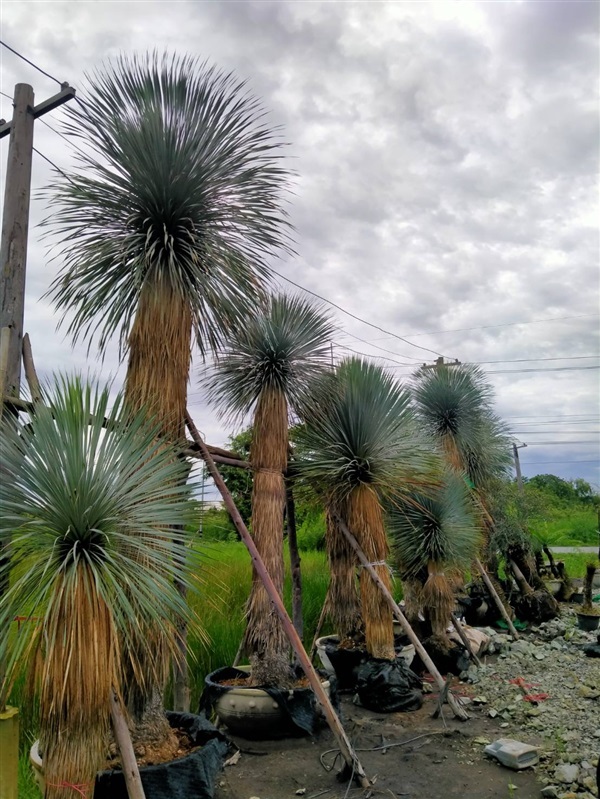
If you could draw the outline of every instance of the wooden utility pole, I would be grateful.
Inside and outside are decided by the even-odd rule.
[[[19,397],[21,366],[27,246],[29,220],[34,124],[35,119],[63,104],[75,95],[75,90],[64,84],[60,92],[37,106],[34,106],[34,93],[31,85],[20,83],[15,86],[13,104],[14,109],[12,121],[0,123],[0,138],[10,134],[10,140],[7,164],[0,251],[0,326],[7,350],[6,360],[3,364],[3,395]]]
[[[514,441],[512,445],[515,468],[517,483],[519,491],[523,494],[524,490],[520,462],[518,451],[519,448],[523,448],[527,446],[526,444],[521,444],[519,447]]]

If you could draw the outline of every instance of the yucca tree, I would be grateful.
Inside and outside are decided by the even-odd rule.
[[[447,647],[448,643],[446,633],[454,603],[453,576],[460,577],[476,556],[481,537],[480,528],[466,485],[459,475],[449,470],[441,473],[439,485],[428,487],[427,492],[412,492],[405,500],[390,505],[387,522],[393,555],[406,588],[405,593],[417,604],[412,613],[423,611],[434,635]]]
[[[13,678],[28,663],[33,688],[39,699],[41,748],[46,776],[46,799],[68,799],[78,785],[82,794],[91,795],[95,774],[107,757],[111,688],[122,694],[125,671],[137,683],[159,679],[165,665],[151,644],[158,630],[166,641],[173,641],[174,620],[191,618],[185,603],[174,587],[174,579],[186,582],[185,533],[174,534],[171,527],[182,525],[189,511],[188,490],[182,478],[186,469],[170,447],[156,443],[156,428],[125,411],[120,396],[109,409],[109,389],[94,388],[78,379],[59,378],[29,421],[13,421],[2,430],[2,479],[0,483],[0,541],[11,539],[11,583],[0,608],[0,656],[9,665],[2,691],[7,695]],[[25,612],[33,619],[16,635],[8,634],[13,616]]]
[[[266,124],[264,111],[239,80],[195,58],[156,54],[110,60],[89,77],[84,102],[69,108],[65,133],[81,145],[75,170],[58,176],[47,194],[53,211],[46,224],[58,237],[62,266],[50,292],[58,309],[65,313],[72,338],[96,343],[101,354],[114,336],[118,337],[121,353],[128,356],[124,399],[133,412],[143,407],[159,422],[161,435],[173,441],[182,440],[193,342],[202,357],[217,348],[226,332],[241,325],[245,315],[264,299],[264,283],[269,274],[267,260],[274,251],[288,247],[289,224],[281,202],[289,177],[282,162],[282,144],[277,131]],[[185,709],[186,692],[181,675],[176,682],[176,708]]]
[[[418,370],[413,382],[413,397],[418,420],[435,442],[450,468],[465,481],[471,490],[471,497],[483,531],[482,548],[487,548],[493,524],[490,512],[490,494],[498,478],[505,475],[511,462],[510,445],[506,427],[494,411],[492,389],[483,371],[477,366],[459,364]],[[488,551],[485,556],[492,574],[496,571],[493,557]],[[503,590],[496,580],[496,590],[503,598]]]
[[[383,368],[353,357],[341,363],[335,375],[324,381],[305,415],[305,424],[299,433],[301,452],[296,468],[322,497],[328,510],[327,542],[331,579],[328,601],[328,610],[342,637],[354,633],[358,625],[364,625],[367,650],[375,657],[394,659],[392,615],[378,587],[363,569],[360,575],[360,603],[356,595],[356,561],[337,526],[336,514],[346,523],[387,587],[391,588],[389,569],[386,563],[389,551],[384,522],[383,501],[398,497],[424,482],[431,458],[414,427],[409,394]]]
[[[413,392],[415,411],[420,424],[439,446],[448,464],[455,472],[464,474],[470,485],[482,500],[493,481],[506,472],[511,462],[510,446],[506,427],[494,411],[493,404],[493,391],[483,371],[477,366],[460,364],[456,365],[441,365],[434,368],[418,370],[413,382]]]
[[[327,365],[334,326],[324,309],[313,301],[282,294],[270,297],[267,307],[248,320],[229,337],[208,384],[210,401],[237,417],[253,413],[250,461],[253,471],[252,510],[252,534],[270,575],[280,593],[283,589],[283,526],[286,495],[284,474],[287,467],[289,443],[288,434],[290,414],[306,403],[311,384]],[[253,681],[257,684],[287,685],[289,681],[289,649],[283,629],[258,575],[254,571],[251,595],[247,607],[247,628],[244,645],[250,656]]]
[[[154,54],[110,60],[89,76],[84,103],[69,108],[65,133],[82,144],[75,169],[57,177],[47,194],[53,211],[46,224],[59,236],[62,267],[50,291],[57,308],[69,316],[68,331],[75,342],[80,338],[96,342],[101,354],[115,334],[128,358],[126,400],[134,409],[143,406],[158,419],[167,436],[175,440],[183,436],[192,336],[202,356],[218,347],[225,332],[240,324],[245,314],[263,299],[263,284],[269,273],[267,259],[276,249],[288,246],[288,224],[281,197],[289,178],[282,161],[282,143],[276,130],[266,126],[263,107],[248,93],[244,83],[196,58]]]

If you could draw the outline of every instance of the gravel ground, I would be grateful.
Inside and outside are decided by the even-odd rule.
[[[577,628],[575,613],[571,607],[563,605],[561,618],[529,629],[515,642],[512,637],[485,629],[492,638],[491,649],[497,656],[484,656],[482,668],[471,667],[462,677],[465,681],[473,684],[469,692],[474,709],[478,704],[480,711],[498,720],[506,737],[540,746],[540,764],[535,768],[543,787],[541,795],[550,799],[595,799],[598,795],[596,772],[600,750],[600,659],[586,657],[582,650],[583,644],[596,642],[597,633],[584,633]],[[523,693],[539,695],[537,703],[528,701]],[[522,678],[523,688],[513,681]],[[485,745],[483,738],[478,744]]]

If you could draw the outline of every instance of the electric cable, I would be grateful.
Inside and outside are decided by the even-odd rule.
[[[62,87],[65,82],[59,80],[41,68],[33,62],[24,56],[19,52],[6,43],[0,39],[0,45],[6,48],[17,56],[40,72],[42,74],[54,81],[60,86]]]
[[[442,357],[448,357],[437,351],[408,341],[400,335],[388,331],[383,328],[360,317],[345,309],[341,306],[311,290],[307,289],[299,284],[281,274],[275,269],[270,270],[279,277],[292,285],[334,307],[354,319],[375,329],[379,330],[387,335],[398,339],[411,346]]]

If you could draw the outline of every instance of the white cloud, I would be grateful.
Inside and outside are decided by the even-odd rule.
[[[410,340],[465,362],[598,355],[598,229],[597,224],[598,164],[598,4],[582,2],[477,3],[243,2],[4,2],[1,37],[51,73],[81,87],[84,72],[122,51],[168,48],[200,55],[246,79],[290,142],[289,159],[299,174],[290,213],[297,230],[298,257],[275,265],[283,274],[365,318],[400,335],[588,314],[578,319],[420,336]],[[489,375],[497,390],[499,410],[508,417],[530,414],[565,418],[566,427],[571,414],[596,415],[589,429],[598,429],[598,371],[585,370]],[[32,208],[26,328],[31,333],[36,359],[46,369],[73,365],[86,370],[85,350],[71,352],[61,333],[55,334],[53,312],[41,298],[55,273],[35,225],[48,209],[37,199]],[[600,483],[594,464],[565,464],[559,461],[590,460],[590,446],[532,446],[523,461],[555,461],[552,471],[568,476],[580,474]],[[10,95],[16,81],[33,82],[38,101],[54,92],[56,85],[4,50],[1,89]],[[423,360],[435,357],[338,314],[346,331],[399,354]],[[224,443],[227,432],[206,407],[195,377],[190,393],[194,416],[214,443]],[[38,121],[35,146],[64,169],[70,164],[69,146]],[[593,365],[593,360],[488,365],[489,370]],[[35,157],[34,186],[43,187],[50,175],[48,164]],[[340,343],[380,357],[386,354],[343,334]],[[113,350],[102,368],[104,374],[120,374]],[[10,102],[0,97],[3,116],[10,116]],[[410,370],[389,362],[401,376]],[[45,118],[56,126],[59,112]]]

